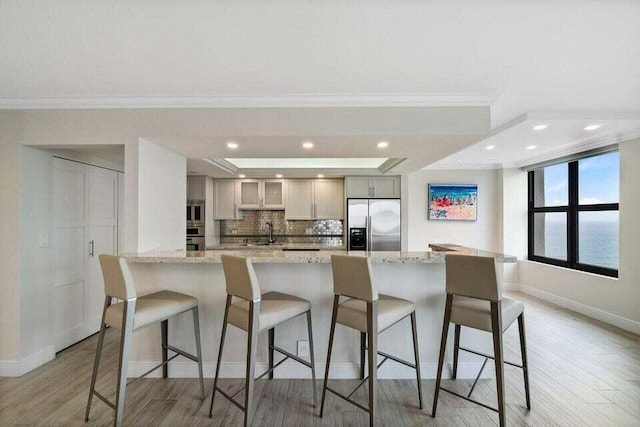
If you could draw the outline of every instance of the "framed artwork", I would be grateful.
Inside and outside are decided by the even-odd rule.
[[[477,221],[478,188],[477,184],[432,184],[430,183],[428,187],[428,220],[450,220],[473,221]]]

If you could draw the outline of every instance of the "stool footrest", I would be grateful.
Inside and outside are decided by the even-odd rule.
[[[350,403],[363,410],[370,413],[370,409],[353,400],[337,391],[329,387],[326,387],[326,390],[329,391],[335,395]]]
[[[276,351],[277,351],[282,354],[310,368],[312,368],[311,363],[281,348],[276,346],[272,346],[271,348]]]
[[[244,390],[244,388],[240,390],[235,394],[231,396],[225,392],[225,391],[218,387],[216,387],[216,390],[231,402],[243,411],[245,411],[245,407],[236,401],[233,397],[234,396],[238,394],[242,391]]]
[[[198,362],[198,358],[195,356],[182,350],[177,348],[170,345],[164,345],[163,348],[174,352],[187,358],[192,360],[193,361]]]
[[[108,397],[103,396],[103,395],[98,392],[94,390],[93,393],[93,394],[113,409],[115,410],[116,408],[115,404],[108,400]]]
[[[398,363],[400,363],[411,368],[416,369],[416,365],[413,363],[404,360],[384,352],[378,350],[377,354],[384,357],[392,360]],[[368,350],[368,347],[364,347],[365,350]]]
[[[459,349],[469,353],[475,354],[480,356],[494,360],[496,359],[493,356],[480,352],[462,347],[460,345]],[[504,363],[518,368],[523,369],[523,366],[515,363],[510,362],[505,360]]]
[[[491,410],[495,412],[499,412],[498,409],[494,408],[483,403],[472,399],[443,387],[440,387],[440,390],[442,390],[448,393],[463,399],[481,406],[487,409]]]
[[[360,382],[352,391],[347,397],[350,398],[369,378],[369,376],[368,374],[365,378],[360,381]],[[376,369],[380,368],[380,367],[389,359],[385,357],[377,366]]]

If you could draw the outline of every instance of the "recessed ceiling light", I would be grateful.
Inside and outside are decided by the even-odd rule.
[[[540,131],[545,129],[549,126],[546,124],[540,124],[533,127],[533,130],[538,131]]]
[[[240,177],[238,178],[246,178],[246,175],[242,174],[237,175]]]
[[[324,175],[322,174],[318,174],[317,177],[320,178],[324,178]]]
[[[239,147],[238,143],[231,141],[226,143],[227,148],[232,149],[237,149]]]
[[[525,148],[528,150],[533,150],[537,148],[537,146],[535,145],[529,145]]]
[[[596,130],[602,126],[598,124],[591,124],[593,125],[589,125],[584,128],[585,131],[591,131]]]
[[[377,147],[380,148],[387,148],[389,144],[387,141],[381,141],[377,143]]]
[[[493,145],[489,145],[485,147],[487,150],[492,150],[496,147]]]
[[[281,178],[284,176],[281,174],[276,174],[276,178]]]
[[[303,141],[302,147],[306,149],[311,149],[315,146],[314,145],[312,142],[308,141],[304,142]]]

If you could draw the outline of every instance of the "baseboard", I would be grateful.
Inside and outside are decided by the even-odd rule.
[[[589,317],[612,325],[636,334],[640,334],[640,322],[635,321],[597,308],[574,301],[536,288],[521,284],[509,284],[514,285],[504,289],[507,290],[518,291],[535,297]]]
[[[378,379],[415,379],[415,371],[411,368],[389,361],[378,370]],[[295,362],[285,362],[274,371],[274,378],[311,379],[311,374],[309,369]],[[359,379],[359,364],[354,362],[342,362],[331,364],[330,379]],[[169,377],[180,378],[194,378],[198,377],[197,365],[193,362],[179,361],[169,363]],[[221,365],[220,378],[245,378],[245,362],[226,362]],[[482,363],[460,363],[458,369],[458,379],[474,379],[481,368]],[[160,362],[130,362],[128,376],[137,377],[158,364]],[[425,379],[435,379],[437,372],[437,363],[421,363],[421,376]],[[215,363],[203,363],[204,378],[213,378],[215,374]],[[324,375],[325,364],[318,363],[315,370],[317,379],[322,379]],[[482,378],[493,378],[493,365],[489,363],[483,372]],[[261,362],[256,364],[256,376],[267,370],[267,363]],[[443,372],[443,378],[450,378],[451,366],[447,365]],[[150,375],[150,377],[160,377],[162,371],[158,370]]]
[[[55,347],[51,345],[28,356],[20,360],[14,361],[0,361],[0,376],[5,377],[19,377],[51,360],[55,359]]]

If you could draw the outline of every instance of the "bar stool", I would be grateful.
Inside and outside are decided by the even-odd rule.
[[[269,369],[255,379],[259,379],[268,374],[273,379],[273,370],[289,358],[301,363],[311,369],[314,408],[316,405],[315,371],[311,311],[310,301],[291,295],[278,292],[260,293],[259,283],[252,265],[249,259],[239,256],[221,255],[226,284],[227,296],[215,377],[208,418],[212,418],[213,407],[216,390],[244,412],[244,426],[250,425],[253,415],[253,401],[257,338],[259,333],[268,330],[269,334]],[[217,386],[227,326],[228,323],[247,332],[247,360],[245,386],[233,394],[229,394]],[[310,363],[275,345],[275,327],[302,314],[306,314],[310,352]],[[245,392],[244,405],[238,403],[234,398],[244,390]],[[274,351],[286,356],[274,365]],[[239,302],[232,303],[233,296],[240,298]]]
[[[334,301],[323,390],[321,404],[320,417],[322,417],[326,394],[328,391],[369,413],[369,423],[373,427],[375,418],[377,369],[389,359],[415,369],[418,389],[419,408],[423,408],[419,355],[416,325],[415,307],[413,302],[386,295],[378,294],[374,282],[370,260],[366,257],[342,255],[331,255],[334,284]],[[345,395],[327,386],[336,323],[361,331],[361,381],[349,395]],[[406,317],[410,317],[413,341],[415,364],[377,350],[378,335]],[[368,380],[369,388],[368,407],[354,401],[350,397]],[[364,378],[364,349],[368,352],[368,377]],[[350,297],[340,304],[340,296]],[[383,356],[383,360],[377,364],[377,355]]]
[[[438,400],[439,389],[499,413],[500,427],[505,425],[504,381],[503,368],[505,363],[523,369],[526,403],[527,409],[531,409],[524,318],[524,306],[521,302],[508,298],[502,297],[495,269],[495,259],[486,257],[446,254],[446,302],[439,359],[432,414],[435,418]],[[440,386],[449,324],[450,322],[455,324],[453,373],[452,380],[457,378],[458,352],[461,350],[485,357],[484,363],[466,397]],[[471,395],[488,359],[495,359],[498,406],[497,409],[471,399]],[[494,357],[474,350],[460,347],[460,336],[461,326],[493,333]],[[522,365],[504,361],[502,334],[518,319]]]
[[[204,399],[204,388],[197,299],[187,295],[166,290],[139,297],[137,296],[132,276],[124,258],[101,254],[99,258],[104,280],[105,300],[99,337],[85,418],[88,423],[93,394],[116,411],[114,426],[121,426],[124,412],[126,386],[144,377],[158,368],[163,367],[163,379],[168,377],[168,362],[181,355],[198,363],[201,399]],[[127,375],[132,336],[134,331],[158,322],[161,322],[162,362],[139,377],[127,383]],[[94,389],[107,325],[121,329],[117,390],[106,397]],[[168,344],[168,319],[188,311],[192,311],[194,326],[197,357]],[[111,305],[113,297],[124,301]],[[112,403],[109,399],[115,393],[117,403]],[[168,349],[177,354],[169,358]]]

